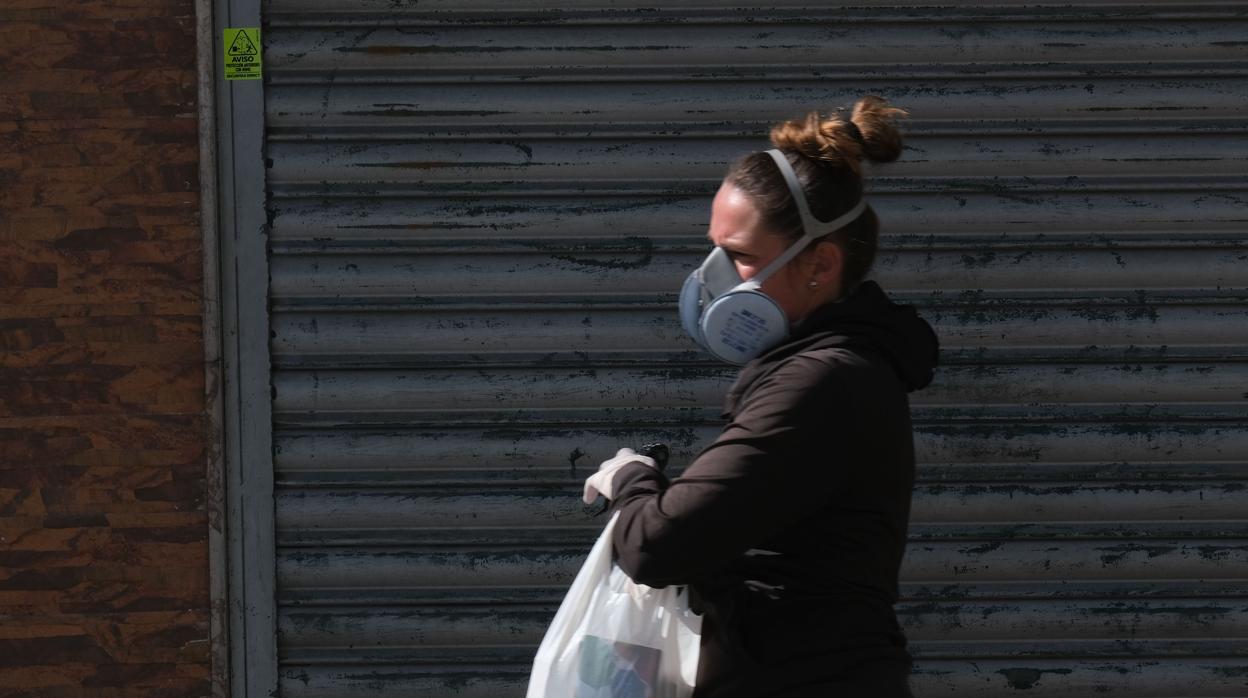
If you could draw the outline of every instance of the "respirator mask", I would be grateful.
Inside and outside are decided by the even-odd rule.
[[[821,222],[812,216],[796,175],[789,162],[778,149],[766,151],[775,161],[800,212],[803,236],[757,274],[748,280],[742,280],[732,260],[722,248],[717,247],[707,256],[702,265],[688,276],[680,292],[679,307],[682,326],[698,345],[716,357],[731,364],[742,365],[783,341],[789,334],[788,318],[782,308],[761,290],[761,285],[815,240],[837,230],[858,217],[866,208],[865,200],[860,200],[850,211],[828,222]]]

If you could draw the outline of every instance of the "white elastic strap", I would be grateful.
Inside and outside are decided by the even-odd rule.
[[[814,240],[834,232],[857,218],[866,208],[865,199],[860,199],[857,204],[844,214],[828,222],[819,221],[812,215],[796,174],[784,154],[778,148],[766,151],[775,161],[784,178],[799,211],[804,235],[760,272],[750,279],[760,285],[772,274],[781,268],[810,244]]]

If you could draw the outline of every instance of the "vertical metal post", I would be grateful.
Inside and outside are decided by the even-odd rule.
[[[224,416],[222,386],[223,373],[222,352],[220,240],[218,222],[216,79],[214,8],[214,0],[195,0],[197,80],[197,104],[200,194],[200,216],[203,262],[203,320],[205,415],[207,427],[206,460],[210,621],[210,669],[212,698],[228,698],[231,694],[229,668],[229,607],[226,480],[224,453]]]
[[[264,150],[264,81],[225,81],[223,74],[223,31],[227,28],[262,26],[259,0],[216,0],[214,36],[217,98],[218,210],[220,238],[223,383],[230,610],[230,688],[234,698],[268,698],[277,694],[274,510],[268,296],[268,225],[266,213]]]

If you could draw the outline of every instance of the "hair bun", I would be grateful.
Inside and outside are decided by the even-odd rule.
[[[845,164],[857,171],[861,160],[865,158],[873,162],[891,162],[900,156],[902,149],[902,137],[893,120],[906,115],[904,110],[891,106],[882,98],[873,95],[864,97],[855,103],[849,121],[838,113],[825,117],[816,112],[810,112],[804,118],[782,122],[773,128],[770,135],[772,144],[779,149],[796,151],[806,157],[827,164]]]
[[[907,112],[902,109],[890,106],[882,97],[871,95],[861,99],[855,104],[852,112],[851,121],[861,133],[864,154],[867,159],[881,163],[895,161],[902,153],[902,136],[895,123],[896,119],[907,116]]]

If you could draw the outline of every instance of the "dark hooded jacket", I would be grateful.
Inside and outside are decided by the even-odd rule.
[[[726,399],[727,425],[719,436],[673,481],[643,464],[627,465],[613,478],[614,508],[620,514],[613,538],[618,564],[636,581],[654,586],[689,585],[694,607],[705,615],[697,691],[697,698],[834,695],[838,686],[856,686],[876,698],[903,695],[910,660],[892,607],[898,596],[898,571],[904,549],[914,474],[914,451],[907,393],[929,384],[937,360],[937,340],[929,325],[910,308],[892,304],[877,284],[867,281],[845,300],[819,308],[782,344],[744,366]]]

